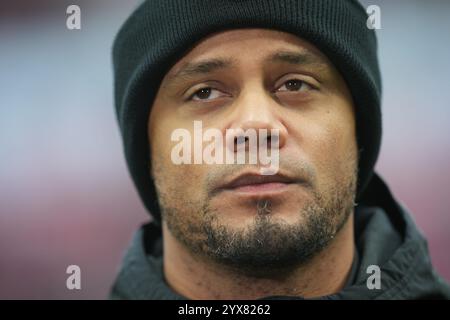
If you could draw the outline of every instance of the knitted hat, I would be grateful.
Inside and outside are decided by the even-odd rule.
[[[357,198],[359,197],[370,180],[379,151],[381,136],[381,80],[377,57],[377,43],[375,32],[367,27],[367,15],[363,7],[355,0],[159,0],[150,0],[141,4],[122,26],[115,40],[113,51],[115,95],[115,105],[127,162],[132,177],[142,200],[156,221],[160,221],[160,212],[155,187],[150,175],[150,155],[147,128],[149,113],[160,84],[165,75],[176,62],[196,43],[203,38],[215,32],[249,27],[271,29],[287,32],[309,41],[325,54],[339,71],[347,83],[355,103],[357,140],[359,151]]]

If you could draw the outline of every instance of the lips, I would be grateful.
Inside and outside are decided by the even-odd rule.
[[[308,181],[297,177],[290,176],[281,171],[277,174],[273,175],[261,175],[260,171],[254,170],[256,171],[245,171],[221,183],[219,183],[211,190],[211,196],[224,192],[230,195],[248,198],[249,197],[258,198],[262,196],[274,197],[285,193],[299,190],[295,187],[310,188],[310,185]]]
[[[225,184],[220,188],[225,189],[235,189],[249,186],[260,187],[265,187],[261,185],[270,185],[275,186],[281,184],[290,184],[296,181],[283,175],[278,174],[274,175],[269,175],[247,174],[243,174]]]

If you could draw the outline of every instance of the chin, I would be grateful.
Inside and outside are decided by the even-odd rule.
[[[265,217],[281,223],[293,224],[298,222],[301,217],[300,213],[305,206],[305,201],[295,201],[292,199],[286,202],[276,199],[272,199],[260,198],[262,199],[243,202],[236,202],[228,204],[216,203],[216,205],[212,207],[217,214],[218,221],[222,224],[232,227],[241,226],[246,226],[254,223],[256,219]]]

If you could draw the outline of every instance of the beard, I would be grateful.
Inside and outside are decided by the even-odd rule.
[[[254,206],[256,213],[245,227],[237,228],[229,224],[223,223],[220,218],[223,214],[220,208],[212,208],[210,204],[211,200],[207,196],[200,206],[198,202],[174,200],[182,198],[179,190],[171,190],[171,192],[163,192],[160,183],[163,179],[155,179],[158,194],[162,217],[172,235],[194,255],[200,258],[205,258],[240,274],[255,277],[272,277],[288,273],[306,264],[316,255],[329,245],[332,240],[345,224],[354,207],[357,174],[356,169],[345,176],[338,177],[322,192],[318,192],[312,183],[309,189],[311,195],[296,212],[295,221],[289,223],[277,215],[278,203],[268,198],[255,201]]]

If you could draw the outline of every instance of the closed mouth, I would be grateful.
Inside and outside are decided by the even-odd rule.
[[[221,189],[235,189],[248,186],[254,186],[266,184],[276,185],[277,184],[290,184],[295,182],[294,180],[282,175],[276,174],[278,175],[267,175],[247,174],[243,174],[234,179],[230,182],[225,184]]]

